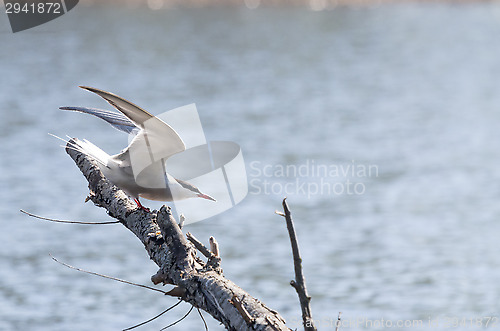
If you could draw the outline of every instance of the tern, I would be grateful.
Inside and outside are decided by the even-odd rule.
[[[147,210],[139,200],[139,196],[148,200],[167,201],[173,201],[197,197],[215,201],[212,197],[203,193],[195,186],[187,182],[173,177],[165,171],[165,159],[186,149],[184,142],[174,129],[162,120],[130,102],[112,93],[86,86],[79,87],[97,94],[120,112],[84,107],[60,107],[61,110],[75,111],[93,115],[105,121],[117,129],[133,135],[129,145],[118,154],[110,155],[86,139],[82,140],[70,139],[70,148],[80,152],[95,160],[99,168],[106,178],[129,195],[136,203],[139,208]]]

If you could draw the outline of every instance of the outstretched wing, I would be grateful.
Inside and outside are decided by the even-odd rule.
[[[102,119],[117,129],[123,131],[127,133],[133,133],[137,134],[139,128],[130,120],[126,116],[121,113],[105,110],[93,108],[81,107],[61,107],[58,109],[65,110],[76,111],[88,114],[90,114]]]
[[[82,88],[95,93],[100,96],[129,119],[132,122],[141,129],[124,151],[115,157],[121,160],[128,159],[136,175],[153,163],[185,150],[185,144],[175,130],[165,122],[132,103],[112,93],[89,87],[79,86]]]
[[[137,126],[142,128],[143,124],[147,121],[155,117],[145,110],[134,104],[112,93],[101,90],[95,88],[83,86],[78,86],[81,88],[89,91],[95,93],[104,99],[115,108],[122,113],[129,119]],[[163,124],[169,127],[164,121]]]

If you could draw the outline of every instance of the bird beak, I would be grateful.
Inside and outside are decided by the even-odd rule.
[[[197,195],[198,197],[213,201],[215,201],[217,200],[208,195],[200,193],[200,194]]]

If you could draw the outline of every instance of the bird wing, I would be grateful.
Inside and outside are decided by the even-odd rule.
[[[121,164],[122,170],[132,171],[138,184],[147,187],[147,183],[164,176],[164,169],[158,166],[159,162],[163,164],[163,160],[186,149],[185,145],[181,138],[172,127],[160,119],[132,103],[112,93],[89,87],[79,86],[82,88],[97,94],[105,100],[124,115],[140,129],[127,147],[118,154],[111,157]]]
[[[117,129],[123,131],[127,133],[137,133],[140,129],[130,120],[126,116],[121,113],[105,110],[93,108],[81,107],[61,107],[58,109],[65,110],[76,111],[88,114],[90,114],[102,119]]]
[[[145,110],[134,104],[112,93],[94,88],[85,86],[78,86],[81,88],[89,91],[95,93],[104,99],[109,103],[115,108],[122,113],[139,127],[143,127],[142,126],[144,122],[150,119],[154,116]]]

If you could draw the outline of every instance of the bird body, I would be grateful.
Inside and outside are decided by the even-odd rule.
[[[121,113],[98,109],[81,107],[63,107],[59,109],[82,112],[101,118],[117,129],[135,135],[129,145],[118,154],[110,155],[86,139],[82,140],[76,139],[71,140],[71,148],[81,152],[95,160],[105,177],[135,200],[139,207],[144,208],[139,201],[139,196],[149,200],[172,201],[198,197],[214,201],[215,199],[201,192],[197,187],[182,180],[175,178],[165,171],[165,160],[169,157],[186,149],[184,143],[175,130],[160,119],[128,101],[111,93],[93,88],[80,86],[82,88],[98,94]]]

